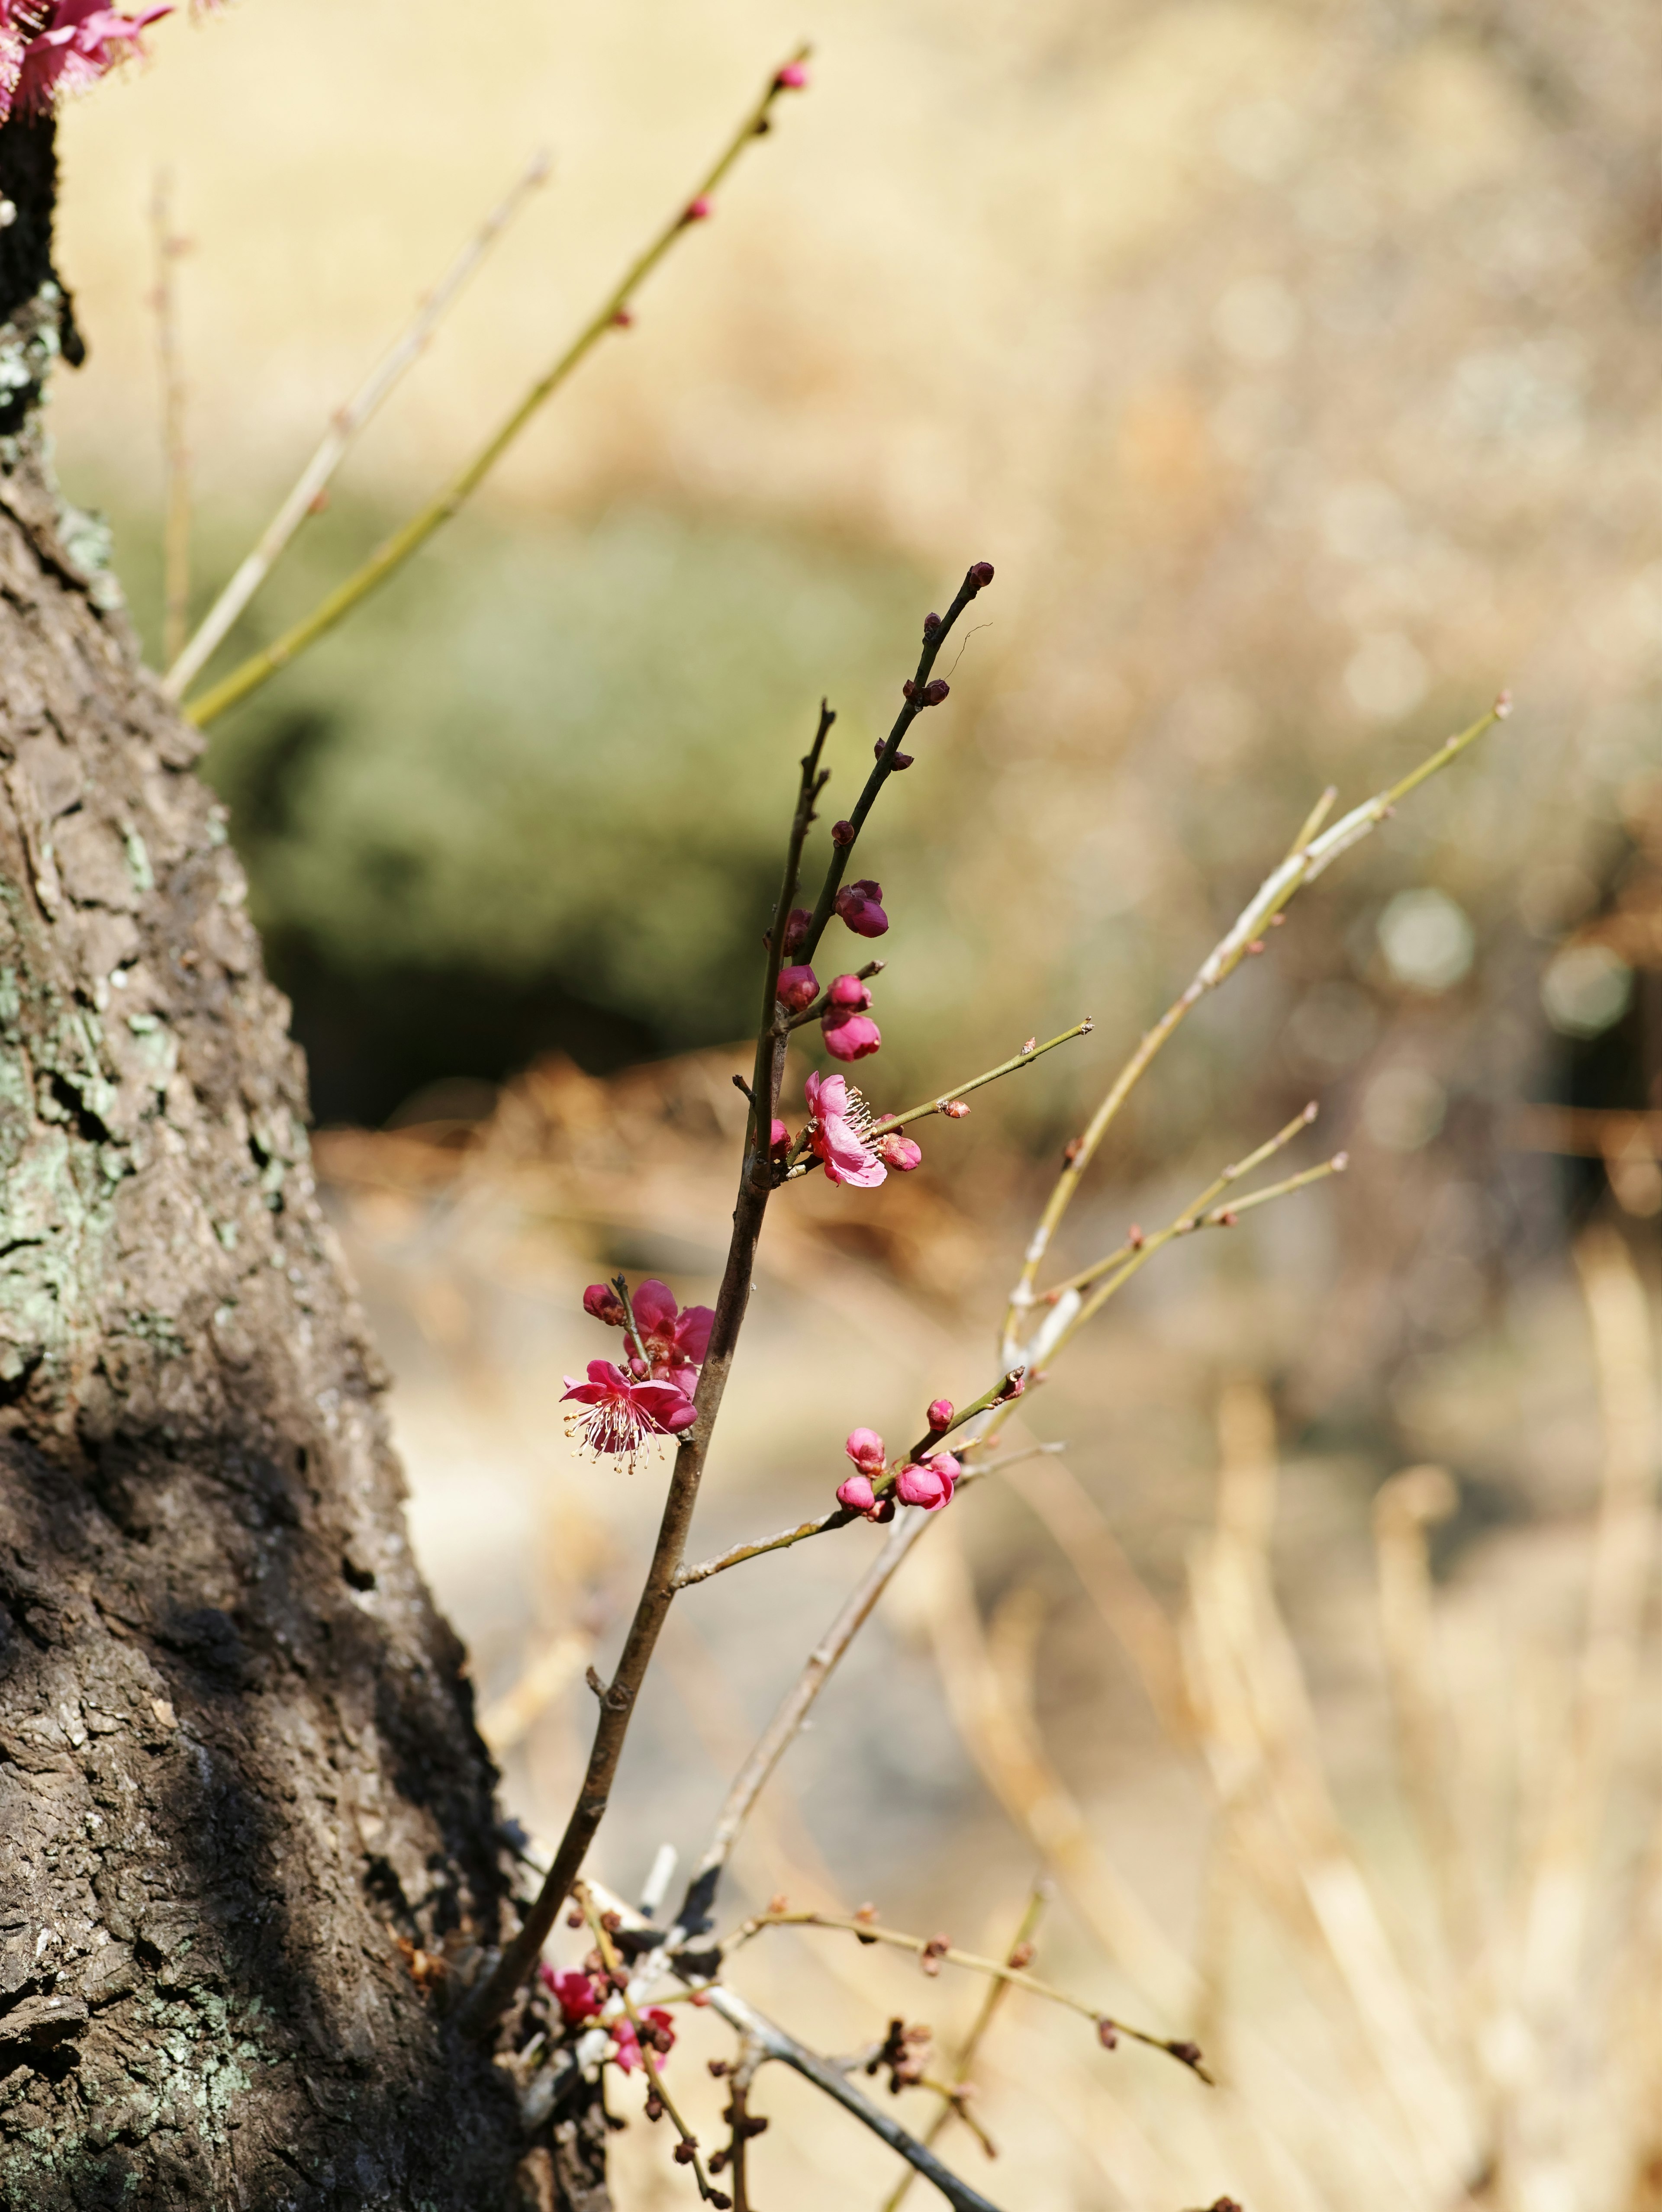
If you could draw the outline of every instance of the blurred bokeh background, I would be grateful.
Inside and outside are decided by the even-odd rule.
[[[861,866],[884,883],[884,1047],[866,1087],[881,1105],[923,1095],[1083,1013],[1085,1045],[932,1125],[920,1176],[859,1199],[801,1189],[770,1224],[761,1299],[725,1419],[708,1547],[789,1519],[836,1480],[854,1422],[899,1436],[935,1392],[969,1398],[988,1379],[992,1327],[1033,1215],[1068,1138],[1330,781],[1348,802],[1397,775],[1507,685],[1517,711],[1297,909],[1170,1048],[1095,1170],[1059,1262],[1078,1266],[1317,1098],[1322,1148],[1348,1147],[1343,1179],[1141,1275],[1034,1402],[1027,1427],[1067,1455],[989,1482],[942,1525],[794,1753],[738,1871],[751,1897],[875,1898],[895,1922],[998,1945],[1045,1856],[1061,1881],[1041,1955],[1056,1975],[1222,2050],[1211,2101],[1067,2020],[1010,2007],[984,2062],[999,2164],[974,2176],[1010,2206],[1662,2204],[1659,2055],[1633,1977],[1653,1967],[1662,1926],[1647,1608],[1662,1214],[1662,675],[1655,130],[1662,38],[1641,0],[849,1],[599,9],[498,0],[486,22],[431,0],[252,0],[196,27],[161,25],[134,70],[67,115],[61,260],[91,357],[54,395],[67,495],[111,518],[119,568],[153,658],[161,633],[161,411],[149,208],[159,170],[192,246],[174,268],[187,383],[196,612],[204,612],[336,409],[534,148],[554,172],[337,479],[214,671],[305,610],[468,454],[606,292],[801,32],[816,42],[808,92],[471,506],[389,589],[210,732],[271,963],[312,1062],[321,1170],[395,1375],[417,1540],[467,1639],[508,1805],[539,1832],[555,1826],[655,1510],[657,1477],[597,1472],[561,1433],[560,1376],[606,1348],[578,1311],[582,1285],[619,1264],[707,1297],[720,1265],[743,1030],[795,757],[823,692],[839,711],[829,804],[852,794],[916,646],[968,561],[997,574],[914,769],[891,788]],[[635,1887],[665,1836],[696,1851],[726,1777],[854,1572],[868,1531],[725,1577],[680,1608],[602,1849],[610,1881]],[[828,2045],[880,2034],[892,2008],[951,2037],[977,1993],[923,1981],[833,1937],[767,1939],[745,1972]],[[759,2159],[764,2203],[880,2203],[892,2161],[784,2086]],[[681,2201],[660,2144],[620,2137],[621,2202]]]

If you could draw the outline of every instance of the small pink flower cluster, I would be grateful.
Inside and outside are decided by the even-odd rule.
[[[15,111],[30,117],[50,113],[60,94],[80,91],[95,82],[132,52],[143,52],[141,33],[149,24],[173,12],[171,5],[152,5],[131,16],[92,0],[0,0],[0,125]]]
[[[692,1395],[707,1349],[714,1313],[703,1305],[679,1310],[673,1296],[662,1282],[649,1278],[637,1287],[630,1301],[645,1359],[630,1341],[623,1365],[599,1359],[589,1362],[586,1383],[568,1376],[563,1398],[581,1408],[569,1418],[569,1433],[580,1436],[592,1454],[625,1456],[632,1467],[650,1437],[680,1434],[697,1417]],[[591,1316],[612,1327],[626,1328],[628,1316],[617,1291],[609,1284],[595,1284],[587,1289],[582,1304]]]
[[[903,1461],[895,1467],[892,1492],[878,1497],[874,1486],[889,1472],[883,1438],[873,1431],[863,1427],[852,1431],[844,1448],[856,1471],[836,1489],[839,1504],[874,1522],[886,1522],[893,1518],[897,1502],[934,1512],[949,1504],[962,1473],[961,1463],[953,1454],[941,1450],[917,1462]],[[952,1408],[948,1401],[936,1401],[929,1409],[929,1426],[938,1433],[951,1425]]]
[[[574,2028],[600,2016],[606,1993],[588,1973],[578,1970],[557,1971],[545,1964],[539,1968],[539,1978],[557,2000],[564,2026]],[[624,2014],[607,2023],[612,2040],[612,2059],[624,2074],[634,2071],[642,2063],[640,2039],[634,2021]],[[659,2055],[667,2055],[676,2041],[673,2015],[663,2007],[651,2007],[642,2016],[650,2041]]]

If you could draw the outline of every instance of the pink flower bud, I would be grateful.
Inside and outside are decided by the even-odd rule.
[[[794,62],[787,64],[779,70],[775,80],[776,84],[780,89],[799,90],[806,88],[809,82],[807,70],[801,64]]]
[[[933,707],[943,702],[949,695],[949,686],[947,681],[941,678],[933,678],[926,684],[922,695],[922,704],[926,707]]]
[[[875,1022],[864,1013],[829,1012],[822,1019],[822,1036],[826,1049],[837,1060],[850,1063],[876,1052],[881,1046],[880,1030]]]
[[[874,938],[886,933],[890,924],[882,903],[881,885],[870,878],[843,884],[837,894],[836,910],[849,929],[863,937]]]
[[[955,1410],[953,1402],[943,1398],[931,1401],[927,1410],[926,1419],[930,1431],[939,1433],[952,1427]]]
[[[869,1513],[875,1503],[872,1481],[865,1473],[857,1473],[846,1479],[837,1488],[836,1493],[838,1503],[845,1508],[861,1514]]]
[[[781,1118],[774,1117],[771,1121],[770,1138],[770,1150],[776,1154],[782,1154],[788,1152],[792,1140],[788,1127]]]
[[[931,635],[941,628],[941,618],[937,612],[931,611],[925,616],[923,625],[923,634],[926,638]]]
[[[995,571],[992,564],[983,560],[972,565],[965,580],[971,584],[977,592],[990,584],[994,578]]]
[[[922,1156],[920,1146],[914,1141],[892,1131],[877,1140],[875,1148],[879,1157],[889,1166],[903,1173],[911,1172],[921,1164]]]
[[[625,1320],[624,1309],[614,1288],[609,1284],[600,1283],[589,1285],[583,1295],[583,1308],[594,1318],[612,1327],[623,1327]]]
[[[882,1437],[868,1428],[858,1427],[850,1432],[845,1442],[845,1452],[856,1467],[872,1476],[881,1475],[886,1466],[886,1450]]]
[[[863,1012],[871,1005],[872,994],[867,983],[854,974],[843,974],[834,980],[826,994],[831,1005],[836,1008],[854,1012]]]
[[[691,201],[685,210],[682,220],[688,223],[709,219],[713,212],[712,204],[708,198],[701,196]]]
[[[956,1483],[961,1474],[961,1465],[952,1454],[945,1452],[934,1455],[920,1465],[907,1464],[899,1470],[896,1482],[896,1494],[902,1503],[934,1511],[950,1503]]]
[[[626,306],[621,306],[614,311],[612,320],[614,326],[625,329],[632,326],[635,321],[634,313]]]
[[[813,916],[810,910],[800,908],[792,909],[788,916],[783,934],[782,950],[788,956],[806,937],[812,925]]]
[[[817,978],[811,966],[797,965],[782,969],[777,980],[776,994],[779,1000],[792,1012],[801,1012],[812,1004],[819,993]]]
[[[856,832],[852,823],[847,820],[842,820],[833,824],[831,834],[833,845],[839,848],[845,848],[855,842]]]
[[[940,1109],[942,1114],[950,1118],[959,1119],[966,1117],[970,1113],[971,1109],[967,1103],[960,1099],[946,1101],[941,1103]]]

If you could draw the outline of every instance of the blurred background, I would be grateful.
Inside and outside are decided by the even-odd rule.
[[[210,732],[273,970],[312,1063],[319,1165],[393,1373],[417,1544],[467,1640],[506,1802],[534,1833],[557,1827],[661,1495],[581,1462],[559,1419],[561,1376],[611,1348],[578,1308],[608,1268],[709,1297],[731,1201],[743,1031],[794,761],[832,700],[832,815],[887,726],[925,612],[974,558],[999,571],[861,865],[884,884],[883,1051],[861,1071],[883,1108],[963,1079],[1026,1037],[1096,1017],[1094,1034],[929,1124],[923,1172],[870,1197],[799,1186],[771,1220],[700,1548],[763,1532],[826,1500],[856,1421],[903,1436],[986,1382],[992,1333],[1063,1147],[1131,1047],[1283,852],[1318,791],[1379,788],[1476,715],[1503,684],[1517,710],[1296,907],[1275,939],[1192,1018],[1119,1124],[1071,1217],[1058,1271],[1178,1208],[1311,1097],[1292,1168],[1342,1145],[1342,1178],[1149,1267],[1032,1401],[1030,1437],[1068,1444],[965,1498],[916,1557],[792,1754],[736,1870],[751,1900],[874,1899],[886,1919],[1001,1948],[1048,1863],[1041,1964],[1056,1979],[1219,2052],[1208,2094],[1019,1998],[993,2031],[980,2104],[995,2166],[956,2122],[949,2140],[977,2184],[1008,2206],[1662,2206],[1656,1657],[1647,1610],[1662,1217],[1662,535],[1655,331],[1662,38],[1640,0],[872,1],[668,10],[498,0],[484,26],[431,0],[253,0],[156,28],[153,58],[71,109],[59,255],[91,356],[53,399],[67,495],[108,516],[132,616],[160,653],[163,452],[150,215],[158,172],[191,247],[174,264],[193,508],[193,611],[204,612],[337,408],[539,145],[554,170],[335,483],[219,659],[216,674],[304,611],[470,455],[693,182],[801,32],[814,75],[606,341],[469,507],[381,596]],[[695,1592],[679,1609],[600,1855],[635,1890],[666,1837],[696,1854],[727,1778],[876,1539],[864,1528]],[[980,1993],[805,1936],[744,1954],[740,1982],[824,2047],[855,2048],[895,2010],[952,2043]],[[893,2161],[829,2111],[766,2078],[763,2204],[883,2203]],[[654,2131],[619,2138],[620,2203],[687,2194]]]

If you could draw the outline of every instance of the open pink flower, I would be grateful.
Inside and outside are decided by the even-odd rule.
[[[881,903],[881,886],[872,879],[861,879],[841,886],[836,896],[836,911],[854,933],[872,939],[881,935],[888,930],[888,919]]]
[[[539,1968],[539,1978],[557,2001],[563,2021],[569,2026],[575,2026],[598,2014],[601,2008],[601,1999],[588,1975],[576,1970],[557,1972],[545,1963]]]
[[[827,1177],[834,1182],[873,1188],[886,1179],[886,1170],[876,1158],[865,1136],[870,1113],[861,1093],[850,1090],[843,1076],[834,1074],[822,1078],[811,1073],[806,1079],[805,1094],[810,1115],[810,1148],[823,1164]]]
[[[618,2019],[612,2024],[612,2058],[621,2072],[628,2075],[642,2064],[642,2057],[634,2022],[625,2016]]]
[[[903,1503],[934,1511],[950,1503],[962,1471],[960,1463],[951,1453],[937,1453],[920,1464],[909,1464],[900,1468],[896,1480],[896,1494]]]
[[[647,1279],[633,1292],[631,1303],[642,1340],[652,1362],[652,1375],[658,1380],[672,1379],[677,1371],[698,1367],[704,1360],[714,1316],[713,1310],[701,1305],[678,1311],[676,1301],[666,1285],[656,1279]]]
[[[569,1376],[563,1397],[584,1409],[568,1417],[568,1433],[580,1436],[594,1455],[627,1455],[632,1468],[649,1437],[677,1434],[692,1423],[696,1412],[691,1398],[672,1382],[638,1381],[609,1361],[596,1360],[587,1363],[588,1382],[581,1384]]]
[[[60,93],[78,91],[97,81],[131,51],[142,51],[141,33],[149,23],[172,12],[170,5],[152,6],[131,17],[94,0],[52,0],[45,24],[25,35],[8,20],[0,35],[0,121],[14,104],[25,115],[49,113]]]

